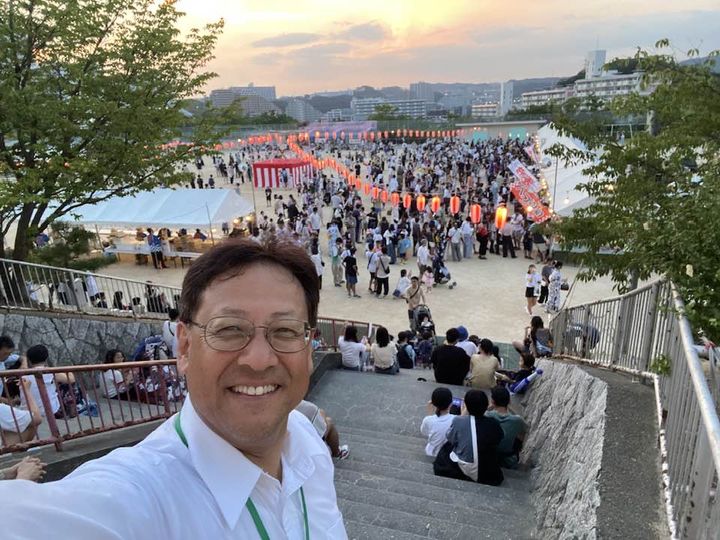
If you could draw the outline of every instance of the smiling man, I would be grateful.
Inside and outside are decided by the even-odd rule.
[[[184,279],[178,328],[178,365],[186,375],[189,392],[182,409],[137,446],[116,450],[105,457],[86,464],[61,481],[38,486],[29,482],[0,487],[5,504],[0,507],[0,521],[8,538],[46,538],[60,530],[76,539],[203,538],[274,539],[347,538],[333,486],[333,464],[325,444],[305,417],[294,410],[307,391],[312,366],[310,336],[316,323],[319,298],[317,274],[309,256],[299,247],[284,243],[259,244],[245,241],[220,245],[195,261]]]

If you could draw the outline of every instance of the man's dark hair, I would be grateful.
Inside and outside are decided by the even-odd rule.
[[[480,340],[479,348],[484,354],[489,355],[493,353],[494,346],[493,342],[489,339],[487,338],[483,338],[485,339]]]
[[[168,311],[168,316],[169,320],[173,321],[177,319],[179,315],[179,313],[178,309],[174,308],[169,308]]]
[[[27,350],[26,355],[29,365],[32,366],[40,364],[47,362],[49,355],[48,349],[43,345],[34,345]]]
[[[435,407],[440,411],[449,408],[452,403],[453,398],[452,393],[450,389],[444,387],[440,387],[435,389],[432,394],[431,399],[431,404]]]
[[[451,328],[447,330],[446,335],[446,340],[447,342],[452,344],[456,343],[459,339],[460,335],[459,331],[455,328]]]
[[[510,394],[507,388],[500,386],[495,386],[491,391],[491,399],[494,404],[499,407],[508,407],[510,400]]]
[[[465,394],[464,401],[469,414],[476,417],[482,417],[485,413],[489,404],[487,396],[483,391],[474,389],[469,391]]]
[[[229,279],[239,274],[243,269],[254,264],[271,264],[287,269],[299,283],[304,290],[309,324],[314,327],[317,321],[319,298],[319,283],[315,266],[304,249],[292,243],[280,241],[272,241],[260,244],[254,241],[242,239],[226,241],[208,251],[193,262],[183,281],[181,300],[180,320],[188,324],[198,312],[204,291],[217,279]]]
[[[0,348],[6,348],[13,349],[15,348],[15,344],[13,340],[9,336],[3,335],[4,336],[0,336]]]

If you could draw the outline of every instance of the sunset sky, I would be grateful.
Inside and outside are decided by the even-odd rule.
[[[177,7],[188,14],[183,24],[190,27],[224,18],[226,24],[211,69],[219,74],[207,89],[246,84],[276,85],[278,96],[352,88],[365,83],[376,87],[394,85],[407,87],[411,82],[490,82],[516,78],[571,75],[581,69],[586,51],[599,47],[608,51],[608,58],[631,54],[637,46],[650,47],[660,38],[669,38],[679,53],[697,47],[704,53],[720,48],[720,2],[716,0],[593,0],[575,3],[564,0],[318,0],[179,0]]]

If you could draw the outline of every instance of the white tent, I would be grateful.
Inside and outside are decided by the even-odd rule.
[[[224,222],[231,223],[233,219],[252,213],[254,209],[252,204],[232,189],[172,189],[162,188],[149,192],[143,192],[130,196],[112,198],[94,205],[84,205],[64,217],[65,221],[88,227],[96,226],[101,229],[118,228],[152,227],[157,228],[165,227],[174,229],[220,227]]]
[[[558,143],[568,148],[586,150],[585,146],[580,140],[562,135],[548,124],[538,130],[537,135],[541,152],[541,158],[550,166],[542,168],[542,172],[548,184],[550,192],[555,194],[554,208],[556,213],[562,216],[570,215],[575,209],[585,207],[593,203],[593,199],[584,192],[577,189],[577,185],[588,181],[587,175],[583,173],[583,169],[589,165],[585,162],[576,165],[568,164],[560,160],[556,163],[556,159],[546,153],[549,148]],[[556,165],[557,167],[557,187],[555,183]]]

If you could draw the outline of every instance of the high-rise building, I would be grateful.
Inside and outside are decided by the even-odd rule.
[[[500,100],[498,106],[498,112],[500,116],[504,116],[511,110],[513,101],[513,85],[512,81],[508,81],[501,84]]]
[[[281,110],[277,106],[261,96],[255,95],[249,95],[247,96],[242,96],[241,108],[246,116],[252,117],[261,115],[265,113],[273,113],[280,114]]]
[[[427,104],[424,100],[418,99],[396,100],[389,100],[377,97],[375,98],[355,98],[351,101],[352,117],[353,120],[367,120],[375,111],[378,105],[386,104],[394,108],[394,114],[400,116],[407,116],[413,118],[424,118],[427,113]]]
[[[585,61],[585,80],[602,76],[603,72],[603,67],[606,61],[606,50],[594,50],[588,52]]]
[[[618,73],[605,74],[601,77],[581,79],[575,82],[575,96],[582,98],[587,98],[591,95],[604,100],[611,99],[618,96],[627,95],[631,93],[641,93],[641,86],[642,72],[636,72],[628,74],[616,74]]]
[[[318,121],[321,118],[322,114],[303,98],[293,98],[288,101],[285,113],[289,116],[302,123]]]
[[[499,103],[474,103],[471,107],[471,116],[475,118],[495,118],[499,116]]]
[[[431,103],[435,101],[435,93],[433,84],[425,82],[419,82],[410,84],[409,90],[412,98],[422,100],[426,102]]]
[[[249,96],[259,96],[269,101],[276,100],[276,94],[275,86],[256,86],[251,83],[247,86],[241,87],[233,87],[222,89],[213,90],[210,94],[210,99],[214,107],[219,108],[226,107],[233,103],[238,97]]]

